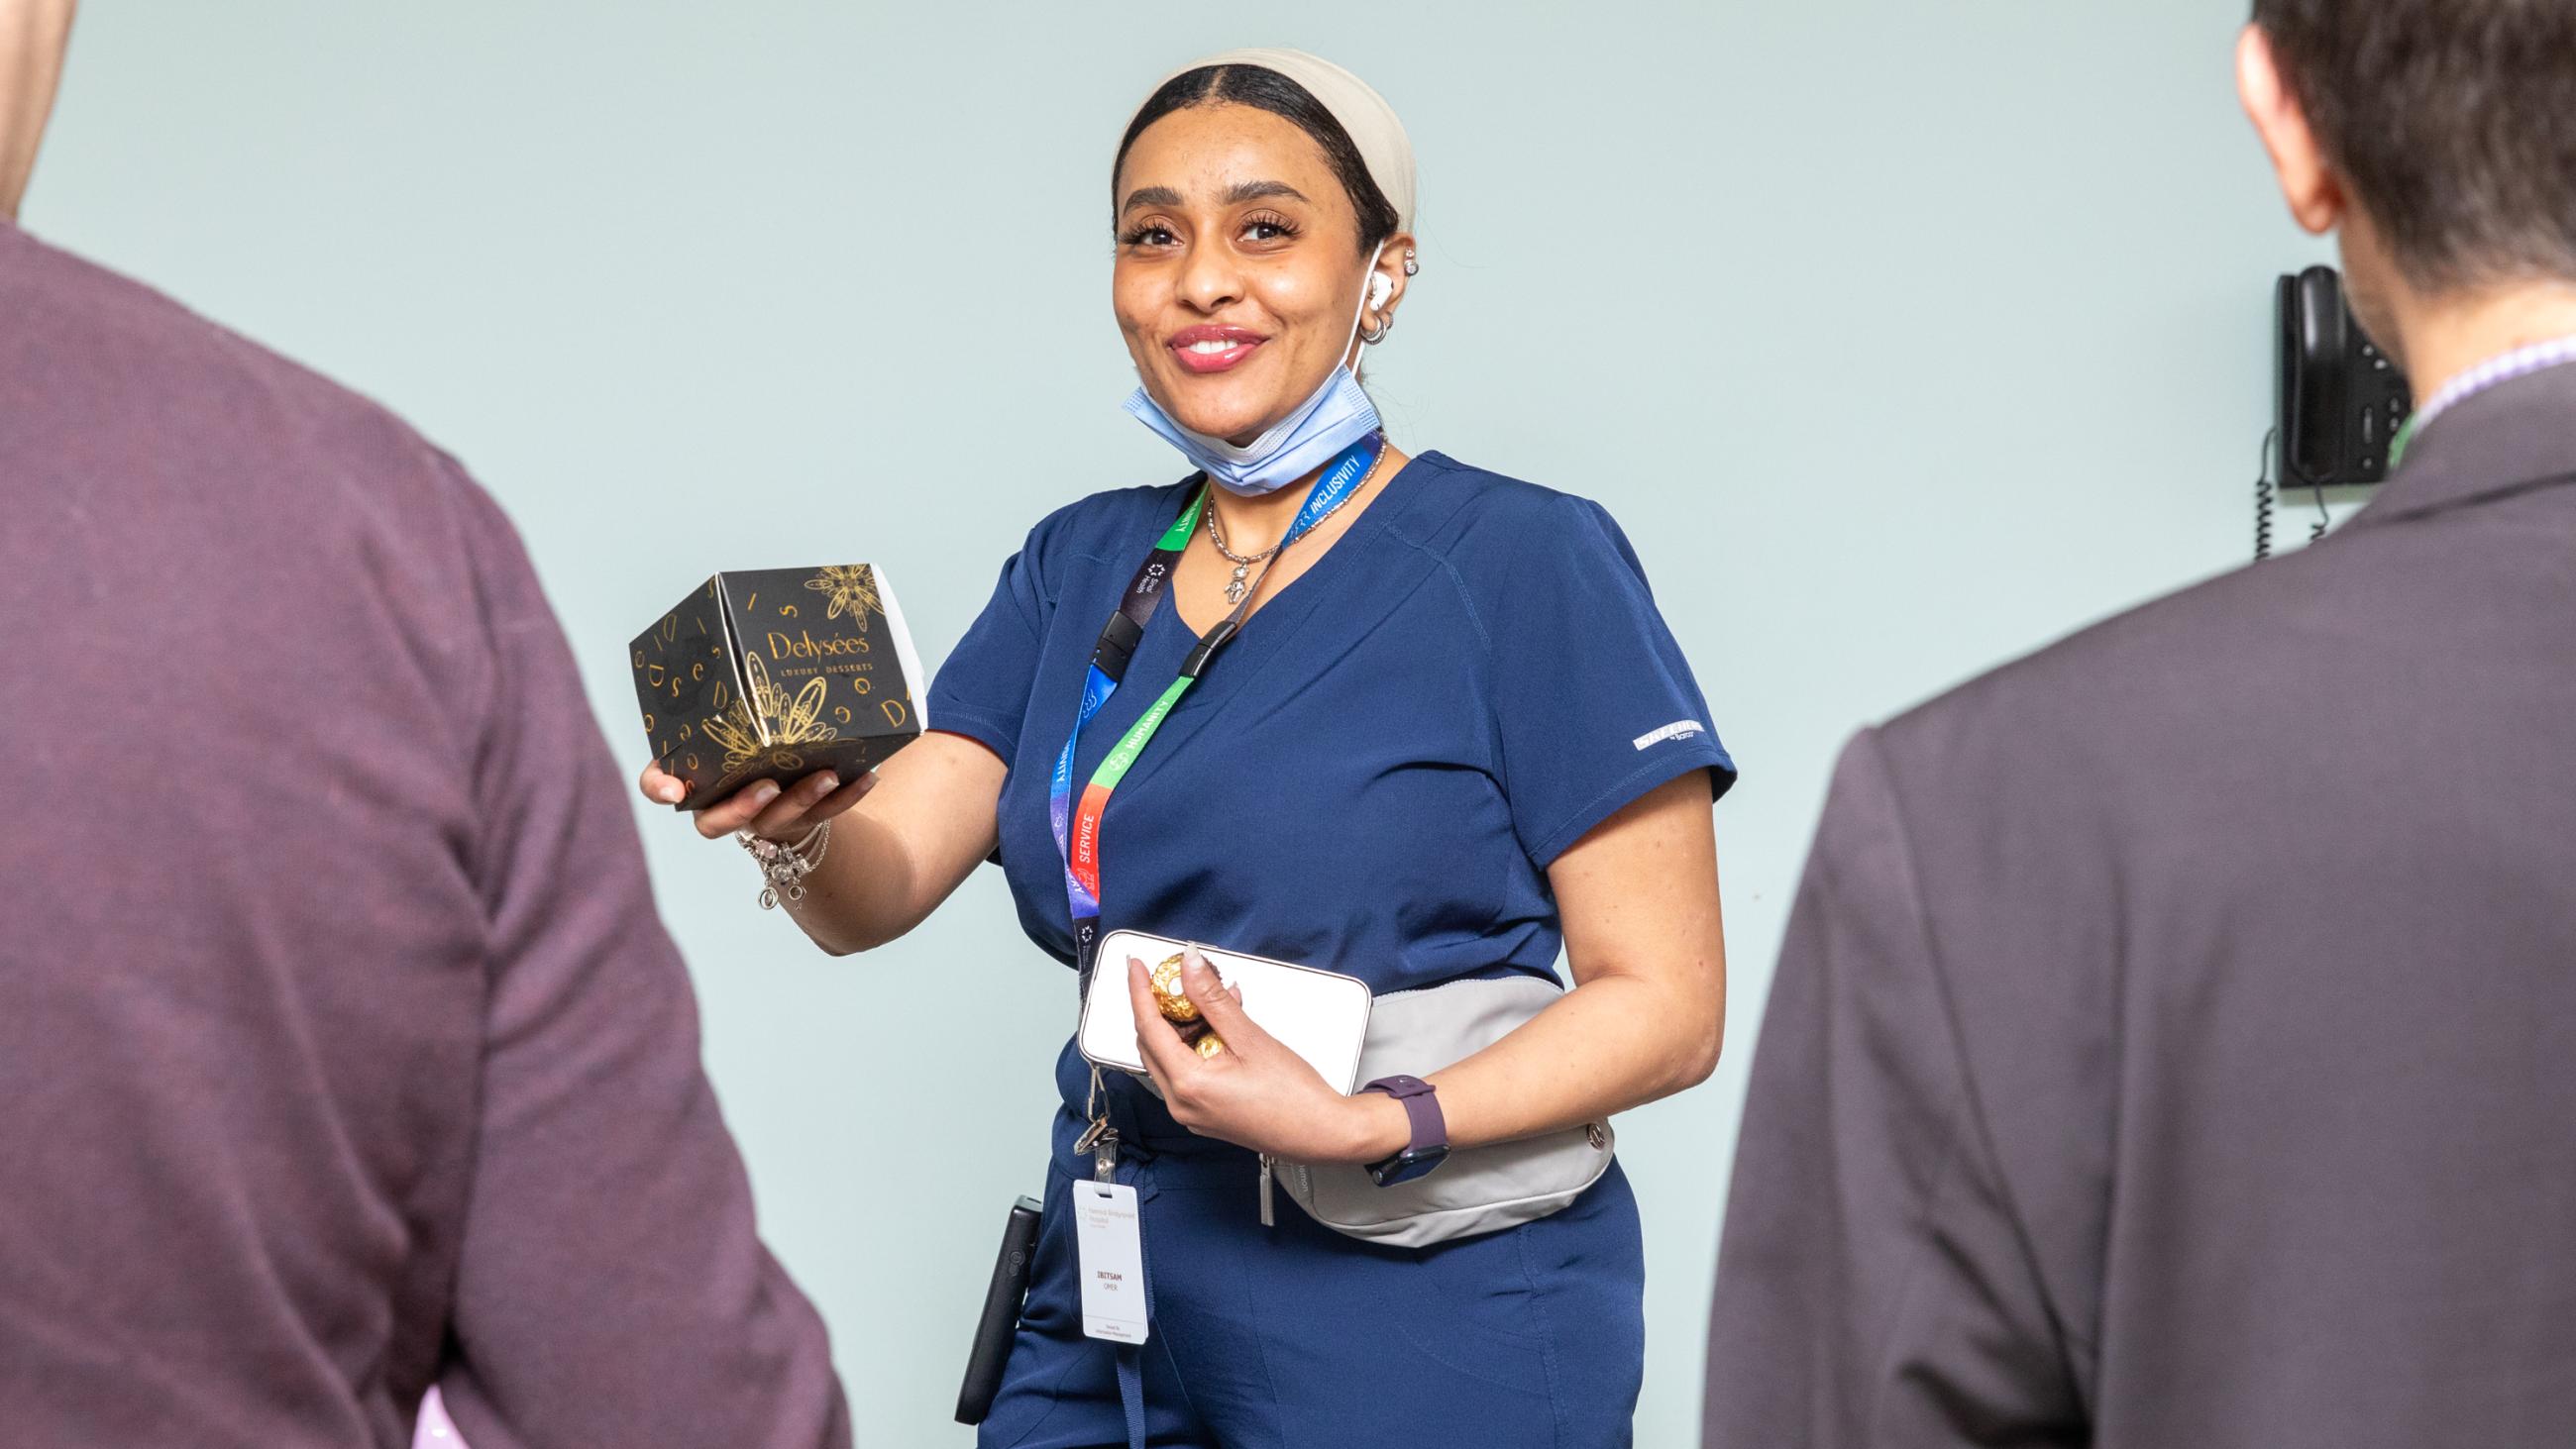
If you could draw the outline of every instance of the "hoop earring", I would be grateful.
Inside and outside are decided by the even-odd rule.
[[[1359,340],[1364,344],[1373,345],[1379,343],[1392,331],[1394,317],[1390,314],[1382,317],[1380,324],[1373,329],[1364,329],[1359,332]]]

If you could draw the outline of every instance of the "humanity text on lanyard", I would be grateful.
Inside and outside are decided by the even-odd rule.
[[[1257,580],[1231,612],[1203,635],[1165,691],[1126,732],[1096,768],[1076,807],[1070,791],[1075,754],[1082,731],[1114,694],[1208,501],[1212,482],[1199,489],[1138,570],[1096,644],[1073,729],[1061,751],[1050,782],[1050,826],[1062,858],[1080,982],[1088,988],[1100,916],[1100,821],[1109,799],[1166,718],[1220,649],[1236,634],[1259,592]],[[1384,433],[1376,431],[1335,458],[1322,471],[1262,575],[1288,547],[1357,491],[1373,470],[1385,447]]]

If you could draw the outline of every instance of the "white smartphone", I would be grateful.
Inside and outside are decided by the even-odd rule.
[[[1247,1016],[1311,1065],[1337,1090],[1347,1095],[1355,1089],[1372,1000],[1368,986],[1355,977],[1123,929],[1109,933],[1098,948],[1098,964],[1084,1002],[1077,1042],[1081,1054],[1095,1065],[1149,1076],[1138,1040],[1126,964],[1132,956],[1150,967],[1195,945],[1225,985],[1239,991]]]

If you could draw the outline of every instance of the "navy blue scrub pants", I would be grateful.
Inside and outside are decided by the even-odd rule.
[[[1257,1161],[1249,1152],[1188,1134],[1141,1087],[1112,1075],[1111,1114],[1123,1140],[1116,1180],[1137,1187],[1151,1308],[1150,1338],[1140,1351],[1148,1443],[1197,1449],[1608,1449],[1629,1444],[1642,1367],[1642,1252],[1635,1200],[1618,1165],[1565,1211],[1513,1229],[1422,1249],[1388,1248],[1319,1226],[1279,1192],[1272,1229],[1258,1223]],[[979,1449],[1123,1449],[1130,1441],[1116,1377],[1116,1345],[1083,1336],[1069,1186],[1093,1167],[1070,1150],[1084,1123],[1073,1110],[1059,1114],[1032,1280],[1002,1388],[978,1436]],[[1089,1071],[1071,1052],[1059,1075],[1076,1102]]]

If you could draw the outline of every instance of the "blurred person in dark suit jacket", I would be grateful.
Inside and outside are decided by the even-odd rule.
[[[2362,513],[2320,544],[2149,605],[1996,672],[1853,742],[1842,760],[1789,931],[1756,1056],[1719,1268],[1709,1350],[1705,1441],[1718,1449],[1879,1445],[2375,1446],[2567,1444],[2576,1433],[2576,30],[2576,0],[2260,0],[2238,55],[2242,95],[2299,224],[2338,235],[2356,313],[2409,373],[2422,404],[2396,473]]]
[[[756,1237],[748,1182],[701,1069],[691,984],[655,915],[624,790],[522,548],[489,497],[390,414],[129,282],[42,243],[0,220],[0,731],[10,796],[0,831],[0,1441],[13,1446],[400,1446],[433,1384],[475,1449],[587,1445],[808,1449],[850,1442],[821,1322]],[[51,102],[70,20],[69,0],[0,0],[0,211],[14,219]]]

